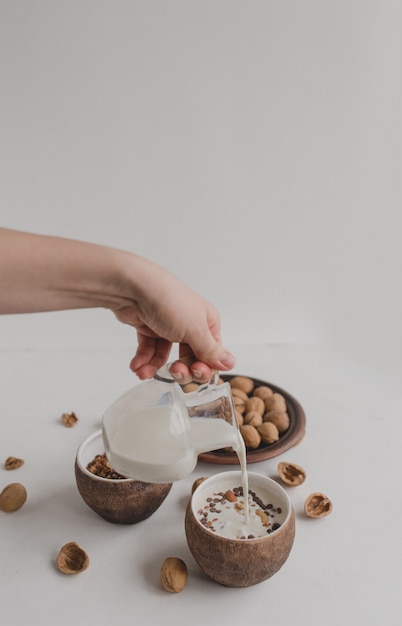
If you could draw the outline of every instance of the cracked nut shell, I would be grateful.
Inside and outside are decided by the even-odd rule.
[[[0,510],[6,512],[13,512],[17,510],[22,507],[25,502],[27,498],[27,493],[25,488],[22,484],[18,483],[11,483],[4,488],[0,495]]]
[[[286,485],[293,486],[299,486],[305,481],[306,477],[306,471],[300,466],[292,463],[284,462],[280,462],[277,467],[278,474],[281,479]]]
[[[181,592],[187,583],[188,573],[187,567],[182,559],[175,557],[167,557],[163,563],[160,572],[160,578],[163,588],[170,593],[176,593]]]
[[[75,542],[67,543],[61,548],[57,557],[57,564],[60,571],[66,574],[77,574],[87,569],[89,565],[89,558],[86,552]]]
[[[333,507],[332,503],[327,496],[318,492],[316,492],[309,495],[306,500],[304,506],[305,513],[309,517],[316,518],[320,518],[329,515],[332,511]]]

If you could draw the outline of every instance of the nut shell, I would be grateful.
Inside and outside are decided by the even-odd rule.
[[[57,557],[57,563],[59,570],[65,574],[77,574],[87,569],[89,565],[89,558],[86,552],[75,542],[67,543],[61,548]]]
[[[278,429],[279,433],[285,432],[289,427],[290,423],[290,419],[288,413],[286,412],[275,410],[264,413],[263,417],[263,421],[267,421],[275,424]]]
[[[262,417],[260,413],[256,411],[250,411],[244,415],[244,424],[248,424],[256,427],[257,426],[261,424],[262,424]]]
[[[244,425],[240,427],[240,432],[243,438],[246,448],[251,449],[258,448],[261,442],[261,437],[259,433],[255,427],[251,425]]]
[[[269,397],[273,395],[273,391],[269,386],[263,385],[258,386],[260,387],[256,387],[253,391],[253,396],[259,397],[264,400]]]
[[[182,559],[175,557],[167,557],[163,563],[160,572],[160,578],[163,588],[170,593],[176,593],[181,592],[187,583],[188,573],[187,567]]]
[[[25,488],[22,484],[18,483],[11,483],[3,489],[0,495],[0,510],[6,512],[13,512],[21,508],[25,502],[27,498],[27,493]]]
[[[279,476],[284,483],[289,486],[299,486],[305,481],[306,477],[306,471],[300,466],[292,463],[284,462],[280,462],[277,468]]]
[[[329,515],[332,511],[333,507],[332,503],[327,496],[323,494],[318,492],[314,492],[308,496],[305,502],[304,507],[305,512],[308,517],[316,518],[320,518]]]
[[[277,410],[287,412],[286,401],[283,395],[279,393],[275,392],[269,397],[265,399],[265,405],[266,411]]]
[[[246,401],[245,406],[245,412],[247,413],[253,411],[259,412],[261,416],[264,414],[265,410],[265,405],[264,400],[256,396],[252,396]]]
[[[232,398],[237,397],[241,398],[245,402],[248,400],[249,396],[241,389],[235,387],[231,389]]]
[[[248,377],[242,376],[234,376],[230,381],[230,386],[233,388],[237,388],[243,390],[248,396],[253,391],[254,387],[254,383],[252,379]]]
[[[257,429],[263,443],[270,444],[276,442],[279,438],[279,432],[277,427],[273,423],[269,422],[265,422],[258,426]]]

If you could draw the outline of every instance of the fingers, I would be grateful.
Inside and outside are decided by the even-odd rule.
[[[178,360],[170,366],[169,370],[175,381],[182,385],[184,385],[190,382],[195,381],[201,383],[207,383],[211,378],[213,373],[210,367],[204,363],[196,361],[187,361]]]
[[[214,332],[214,327],[206,327],[203,332],[193,335],[191,343],[191,349],[194,356],[194,360],[198,363],[190,368],[196,372],[200,371],[206,376],[206,371],[202,364],[208,366],[210,370],[214,369],[219,370],[226,371],[234,367],[236,363],[236,358],[222,344],[219,337]]]
[[[171,342],[164,339],[157,339],[145,336],[138,333],[138,344],[135,356],[133,358],[130,363],[130,367],[135,374],[142,380],[152,378],[158,369],[167,362],[172,346]]]

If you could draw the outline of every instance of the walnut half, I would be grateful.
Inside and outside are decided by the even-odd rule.
[[[316,518],[320,518],[328,515],[331,513],[333,508],[332,503],[327,496],[321,493],[316,492],[309,495],[306,500],[304,506],[305,513],[309,517]]]
[[[292,463],[284,462],[280,462],[277,468],[279,476],[283,482],[287,485],[292,486],[299,486],[305,481],[306,477],[306,471],[302,467]]]
[[[75,542],[70,542],[62,546],[57,557],[57,564],[60,571],[66,574],[74,574],[79,573],[87,569],[89,565],[89,558],[86,552]]]

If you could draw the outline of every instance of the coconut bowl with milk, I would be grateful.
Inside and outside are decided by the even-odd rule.
[[[295,514],[289,499],[283,488],[273,480],[260,474],[248,472],[249,492],[247,500],[249,511],[249,524],[245,523],[244,511],[245,501],[241,491],[242,476],[240,471],[229,471],[217,474],[205,480],[196,488],[186,509],[185,522],[185,529],[188,546],[196,561],[205,574],[213,580],[227,587],[248,587],[268,579],[280,570],[288,558],[294,542],[295,532]]]

